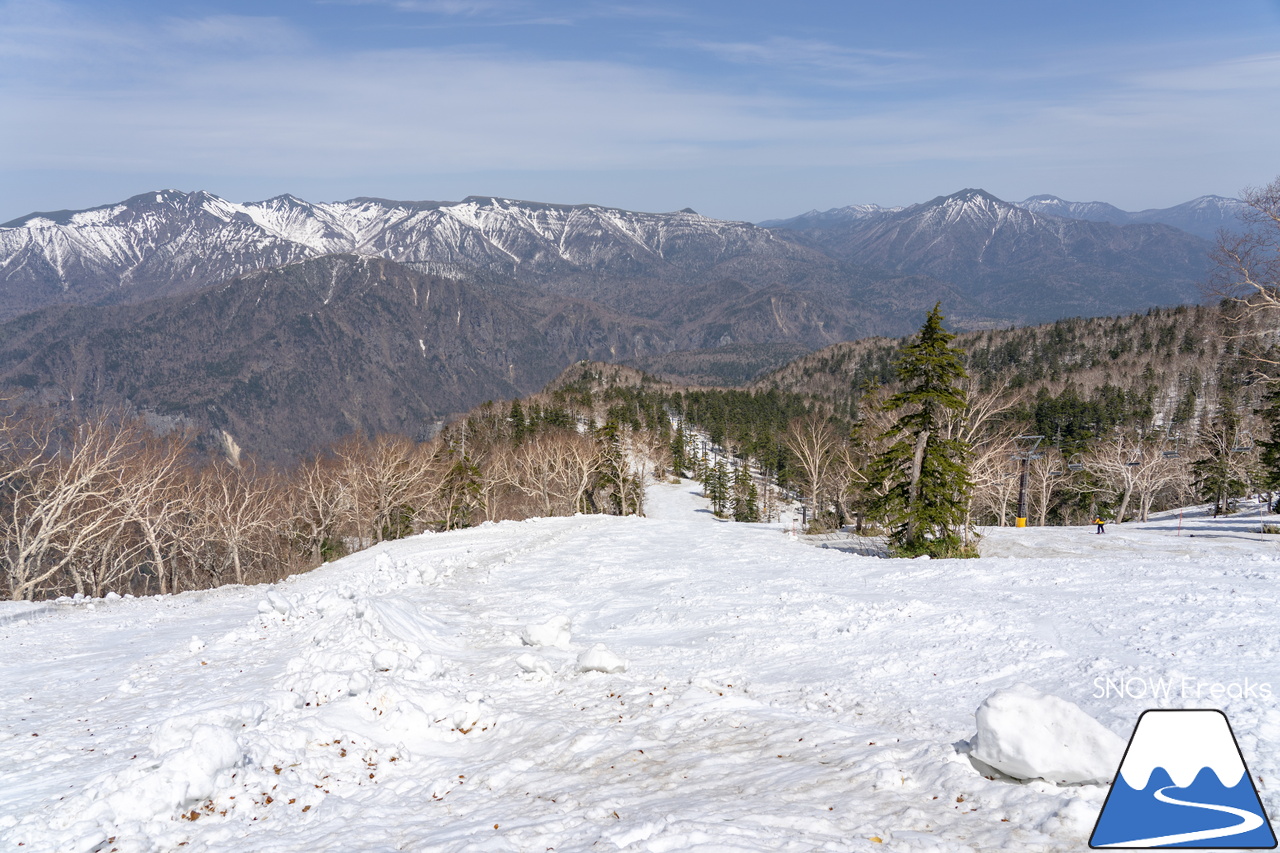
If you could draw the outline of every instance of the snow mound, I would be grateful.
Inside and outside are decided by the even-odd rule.
[[[568,649],[571,638],[570,630],[571,622],[567,616],[560,615],[553,617],[543,624],[526,626],[522,633],[522,640],[525,645],[534,646],[551,646],[563,649]]]
[[[629,663],[609,650],[604,644],[597,644],[580,654],[577,661],[577,667],[580,672],[596,671],[606,673],[621,673],[627,669]]]
[[[132,821],[143,822],[160,817],[165,819],[178,809],[190,807],[212,797],[218,789],[228,781],[225,774],[243,763],[243,752],[235,736],[225,727],[198,723],[184,736],[173,741],[182,745],[163,751],[155,760],[102,779],[87,788],[91,804],[80,802],[75,816],[86,818],[89,824],[114,825]],[[169,737],[157,738],[157,745],[162,746]]]
[[[516,658],[515,662],[520,669],[527,674],[542,675],[551,675],[553,671],[551,664],[544,659],[535,656],[531,654],[523,654]]]
[[[972,757],[1018,780],[1041,779],[1058,784],[1109,783],[1124,753],[1124,742],[1073,703],[1056,696],[1043,693],[1028,685],[1020,683],[1010,688],[997,691],[986,698],[975,712],[977,732],[971,741]]]
[[[264,615],[276,615],[288,617],[296,614],[296,608],[292,602],[283,595],[273,589],[267,589],[266,598],[259,603],[258,612]]]

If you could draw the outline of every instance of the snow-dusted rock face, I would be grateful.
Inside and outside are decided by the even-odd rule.
[[[367,198],[318,205],[288,195],[240,205],[207,193],[167,190],[135,196],[123,202],[91,210],[33,214],[0,226],[0,318],[58,302],[135,301],[149,296],[182,293],[250,270],[274,267],[329,253],[355,253],[408,263],[425,272],[450,276],[501,275],[519,280],[567,284],[576,277],[618,276],[683,279],[747,254],[754,259],[806,259],[807,251],[749,223],[714,220],[689,210],[655,215],[592,205],[552,205],[474,196],[459,202],[406,202]]]
[[[1073,703],[1021,683],[1010,688],[997,691],[986,698],[976,711],[977,731],[971,742],[971,756],[1016,779],[1039,779],[1060,784],[1109,783],[1120,763],[1125,743]]]

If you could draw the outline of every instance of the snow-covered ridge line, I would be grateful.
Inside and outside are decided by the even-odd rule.
[[[474,196],[455,202],[414,202],[365,198],[315,204],[287,194],[259,202],[235,203],[208,193],[165,190],[90,210],[35,213],[0,226],[0,285],[14,290],[60,288],[68,298],[93,301],[118,288],[141,284],[160,292],[178,292],[254,269],[281,265],[332,253],[356,253],[405,263],[483,270],[506,274],[561,275],[578,269],[588,274],[615,265],[627,270],[711,265],[778,240],[773,234],[748,223],[716,220],[687,209],[670,213],[640,213],[592,204],[561,205]]]
[[[902,212],[934,205],[952,209],[958,207],[978,215],[1008,208],[1019,209],[1042,215],[1118,225],[1139,224],[1165,224],[1208,239],[1214,238],[1219,228],[1232,230],[1240,227],[1239,216],[1247,206],[1240,199],[1211,195],[1202,196],[1172,207],[1127,211],[1105,202],[1073,202],[1048,194],[1033,195],[1021,201],[1005,202],[982,190],[966,189],[921,205],[906,207],[884,207],[874,204],[857,204],[821,211],[815,209],[788,219],[770,220],[759,223],[762,227],[777,227],[800,230],[883,220]]]

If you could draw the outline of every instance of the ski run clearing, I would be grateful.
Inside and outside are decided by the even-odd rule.
[[[27,853],[107,851],[854,851],[1083,850],[1108,790],[1105,785],[1014,781],[974,764],[967,753],[978,707],[992,692],[1021,683],[1074,704],[1125,741],[1144,708],[1220,708],[1226,711],[1268,812],[1280,808],[1280,615],[1276,583],[1280,537],[1260,536],[1258,506],[1225,520],[1169,513],[1137,526],[987,530],[978,561],[885,560],[792,540],[779,525],[718,523],[690,483],[651,487],[647,518],[583,516],[506,523],[389,542],[271,587],[228,587],[173,596],[0,605],[0,849]]]

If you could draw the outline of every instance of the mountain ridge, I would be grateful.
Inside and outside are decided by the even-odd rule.
[[[1109,203],[1100,201],[1080,202],[1066,200],[1051,194],[1036,194],[1013,204],[1036,213],[1071,219],[1120,225],[1141,224],[1165,224],[1207,240],[1213,240],[1221,228],[1230,231],[1240,228],[1239,215],[1246,205],[1239,199],[1208,194],[1168,208],[1150,208],[1139,211],[1127,211]],[[874,204],[855,204],[823,211],[813,210],[790,218],[766,220],[759,223],[762,227],[803,230],[833,227],[894,214],[911,206],[885,208]],[[974,191],[966,189],[959,193]]]
[[[1043,214],[1006,202],[985,191],[971,188],[894,211],[818,229],[795,231],[795,239],[840,260],[857,262],[895,274],[945,281],[987,313],[1000,310],[1015,324],[1039,323],[1070,316],[1089,316],[1197,301],[1209,267],[1209,242],[1169,226],[1158,224],[1111,225]],[[947,311],[957,328],[982,328],[982,319],[961,309]]]
[[[789,341],[817,346],[869,334],[897,334],[910,330],[920,309],[943,297],[954,323],[966,328],[1039,321],[1071,314],[1113,313],[1195,300],[1206,269],[1204,241],[1159,225],[1110,226],[1037,214],[974,188],[901,209],[859,207],[857,220],[801,231],[707,218],[688,209],[666,214],[639,213],[599,205],[526,202],[494,196],[469,196],[461,202],[402,202],[363,197],[342,202],[312,203],[289,194],[241,205],[206,192],[156,191],[83,211],[36,212],[0,227],[0,319],[59,303],[116,304],[184,293],[256,269],[279,267],[331,253],[353,253],[392,260],[422,272],[494,287],[517,286],[557,297],[590,300],[614,312],[661,323],[684,337],[672,345],[689,348]],[[710,330],[698,321],[710,305],[738,323],[739,332]],[[790,319],[777,314],[778,304],[795,313]]]

